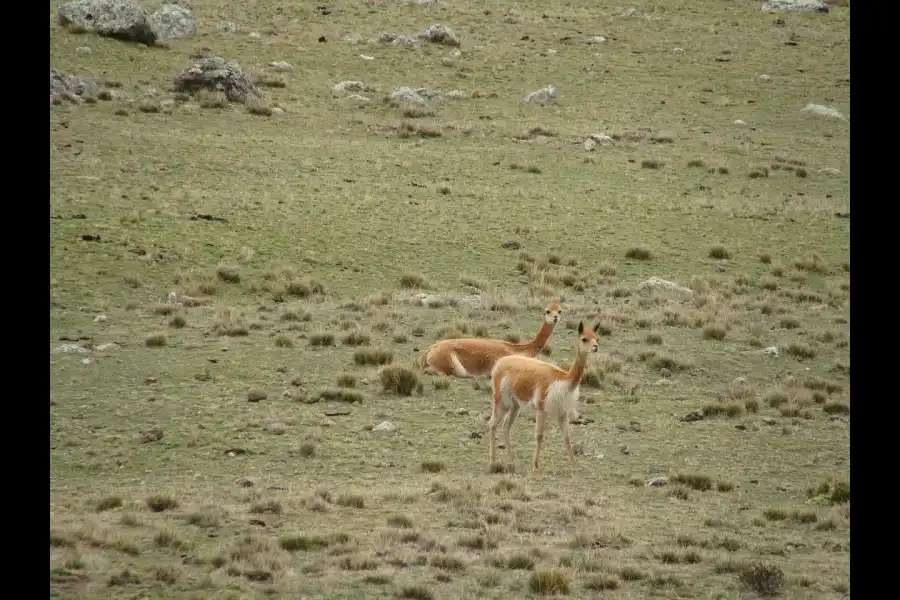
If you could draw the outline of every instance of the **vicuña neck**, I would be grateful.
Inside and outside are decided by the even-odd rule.
[[[567,379],[573,388],[579,385],[582,377],[585,370],[587,357],[588,353],[579,349],[577,353],[575,361],[570,368],[568,374]]]
[[[544,321],[542,324],[540,329],[535,338],[522,346],[523,350],[530,352],[535,355],[543,348],[549,339],[555,324]]]

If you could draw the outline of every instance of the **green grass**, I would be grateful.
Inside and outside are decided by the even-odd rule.
[[[849,123],[801,117],[807,102],[827,103],[849,116],[849,8],[834,6],[829,14],[783,14],[784,29],[754,3],[709,0],[637,3],[638,15],[620,16],[624,6],[580,0],[559,4],[444,2],[437,6],[343,0],[291,5],[193,0],[199,34],[156,49],[64,30],[50,19],[51,68],[108,82],[108,101],[50,106],[50,222],[51,456],[50,595],[62,598],[382,598],[529,597],[556,592],[570,598],[725,597],[777,588],[790,598],[835,597],[849,579],[849,370],[849,285],[849,221],[833,214],[849,211]],[[595,421],[570,427],[581,452],[570,470],[556,423],[548,422],[540,472],[529,472],[534,430],[525,410],[513,430],[514,467],[489,468],[485,432],[491,396],[487,382],[425,376],[414,362],[441,333],[465,325],[469,336],[532,339],[548,299],[560,298],[564,314],[541,358],[562,366],[572,363],[577,320],[603,324],[600,355],[593,359],[577,410]],[[173,98],[172,80],[204,46],[268,83],[254,112],[210,95]],[[369,41],[384,31],[412,34],[438,22],[460,36],[460,49],[428,43],[409,47]],[[382,102],[395,85],[466,92],[424,109]],[[368,103],[331,96],[333,85],[358,79],[375,88]],[[521,102],[526,92],[555,84],[560,102],[543,106]],[[640,290],[638,284],[655,275],[692,291]],[[60,337],[90,336],[93,350],[66,353]],[[615,140],[585,152],[584,138],[599,132]],[[666,487],[644,487],[653,476],[680,476]],[[705,407],[710,415],[695,423],[677,419]],[[266,65],[283,59],[295,69],[277,73]],[[417,294],[433,294],[435,308],[415,303]],[[267,391],[264,400],[247,402],[252,388]],[[749,395],[733,398],[737,376]],[[146,89],[158,89],[159,101],[144,102]],[[234,34],[219,29],[224,20],[240,25]],[[767,164],[767,178],[747,174]],[[800,44],[780,43],[790,31]]]

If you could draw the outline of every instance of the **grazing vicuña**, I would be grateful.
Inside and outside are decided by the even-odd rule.
[[[420,365],[426,373],[433,375],[447,375],[463,377],[489,376],[496,362],[505,356],[520,355],[533,358],[542,350],[551,335],[555,325],[559,322],[562,312],[560,305],[552,301],[545,308],[544,320],[538,333],[534,339],[526,343],[513,343],[505,340],[468,338],[464,339],[449,339],[440,341],[426,349],[420,358]]]
[[[546,362],[526,356],[507,356],[497,362],[491,374],[493,395],[493,410],[489,425],[490,462],[494,464],[496,453],[496,430],[508,412],[503,432],[505,445],[509,455],[509,461],[513,462],[513,453],[510,441],[510,431],[518,414],[521,404],[530,404],[537,409],[535,431],[535,449],[533,459],[533,469],[538,470],[539,456],[547,414],[556,416],[562,432],[570,462],[575,462],[569,431],[569,414],[574,411],[580,391],[580,385],[588,354],[598,352],[599,347],[596,336],[599,323],[593,330],[585,330],[583,323],[579,321],[576,359],[568,371]]]

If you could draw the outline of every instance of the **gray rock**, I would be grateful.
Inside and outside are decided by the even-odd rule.
[[[803,115],[814,117],[818,117],[841,120],[846,120],[844,116],[839,111],[832,107],[810,103],[800,110]]]
[[[462,99],[469,98],[470,94],[464,90],[460,89],[456,89],[447,93],[447,97],[457,99]]]
[[[196,34],[197,26],[196,19],[189,9],[178,4],[168,3],[163,5],[149,17],[151,25],[160,39],[181,39],[191,37]]]
[[[384,421],[373,427],[372,431],[385,432],[390,432],[396,430],[396,425],[389,421]]]
[[[147,11],[135,0],[72,0],[57,9],[57,20],[63,27],[78,27],[102,36],[152,45],[157,41],[158,37],[152,26]]]
[[[646,487],[662,487],[668,485],[669,481],[668,477],[664,476],[660,476],[649,479],[645,484]]]
[[[419,34],[420,38],[428,42],[449,46],[460,46],[460,38],[448,27],[441,24],[434,24]]]
[[[828,13],[829,9],[823,0],[766,0],[761,7],[761,11],[772,13],[781,12],[818,11]]]
[[[190,68],[177,76],[174,81],[174,87],[176,92],[194,92],[205,89],[224,92],[230,101],[243,101],[250,97],[260,98],[262,94],[236,62],[226,60],[220,57],[203,58]]]
[[[390,95],[391,102],[402,102],[416,104],[427,104],[426,100],[418,91],[408,87],[398,87],[393,90]]]
[[[535,102],[543,104],[543,103],[556,102],[557,99],[555,86],[550,85],[543,88],[531,92],[525,96],[524,101],[527,102]]]
[[[84,95],[94,95],[100,90],[100,86],[95,82],[89,79],[72,76],[67,76],[60,73],[54,69],[50,69],[50,93],[55,94],[63,99],[73,103],[81,102]]]
[[[348,93],[370,92],[377,91],[361,81],[349,80],[343,81],[336,84],[332,87],[332,95],[338,95]]]
[[[277,71],[289,71],[293,69],[293,66],[289,63],[285,61],[275,61],[269,63],[268,66],[273,69]]]
[[[92,52],[91,48],[87,46],[76,47],[76,53],[81,54],[91,54]]]

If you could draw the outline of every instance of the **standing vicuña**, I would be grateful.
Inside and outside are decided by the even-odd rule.
[[[535,356],[542,350],[560,319],[562,312],[560,305],[554,301],[546,306],[542,326],[534,339],[526,343],[514,343],[502,340],[469,338],[463,339],[447,339],[436,343],[425,350],[420,359],[420,365],[426,373],[433,375],[454,375],[458,377],[466,377],[489,376],[494,365],[500,358],[513,355]]]
[[[547,413],[556,417],[561,429],[570,462],[575,462],[569,431],[569,413],[574,411],[580,392],[580,384],[588,355],[599,350],[596,334],[599,324],[593,330],[585,330],[582,321],[578,327],[577,357],[568,372],[549,363],[533,358],[522,356],[509,356],[498,360],[492,371],[493,409],[489,425],[489,453],[491,464],[496,460],[496,430],[508,413],[503,431],[510,464],[514,460],[510,437],[510,431],[522,404],[529,404],[536,408],[535,445],[532,469],[537,470]]]

